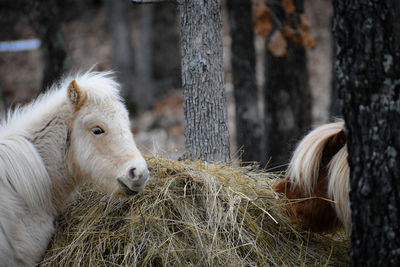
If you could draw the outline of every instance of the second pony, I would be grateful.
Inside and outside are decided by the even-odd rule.
[[[320,126],[313,130],[302,139],[293,154],[287,170],[287,177],[275,186],[275,191],[284,194],[290,201],[288,208],[289,215],[291,220],[303,228],[315,232],[331,232],[342,226],[349,232],[351,228],[351,213],[348,193],[349,191],[349,166],[347,160],[347,152],[346,137],[344,133],[344,125],[343,121],[338,121]]]

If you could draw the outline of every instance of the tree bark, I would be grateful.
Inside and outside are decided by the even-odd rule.
[[[189,157],[201,159],[207,161],[219,161],[226,162],[230,160],[229,136],[227,124],[227,116],[222,57],[221,14],[220,0],[210,1],[203,1],[179,0],[180,15],[181,37],[182,67],[182,78],[184,105],[184,129],[186,153]]]
[[[281,166],[287,163],[293,150],[294,145],[305,132],[311,128],[311,95],[308,83],[307,58],[305,49],[302,44],[295,43],[287,37],[287,56],[274,56],[267,48],[265,60],[264,115],[264,126],[266,145],[265,143],[266,156],[271,157],[270,166]],[[291,23],[287,19],[282,7],[282,2],[281,0],[270,6],[270,10],[282,24],[282,28],[287,23]],[[303,13],[303,0],[293,1],[296,8],[296,12],[291,19],[298,22],[299,18],[299,14]],[[276,30],[281,30],[275,25]]]
[[[340,101],[339,96],[337,82],[336,67],[335,69],[336,59],[336,54],[335,56],[336,47],[334,38],[332,38],[332,68],[331,89],[331,95],[329,111],[331,119],[332,118],[341,118],[342,116],[341,112],[342,110]]]
[[[343,112],[345,120],[349,155],[348,160],[350,168],[350,196],[352,215],[351,254],[351,266],[400,266],[400,130],[400,67],[399,16],[400,2],[396,0],[384,1],[369,0],[359,1],[334,0],[335,13],[333,30],[335,35],[337,48],[336,53],[336,68],[339,96],[343,102]]]
[[[62,17],[59,8],[59,3],[56,1],[37,1],[36,16],[33,18],[38,20],[38,28],[36,29],[41,40],[43,55],[44,67],[42,85],[42,91],[46,91],[54,81],[60,79],[61,75],[70,70],[70,64],[67,55],[66,45],[61,30]]]
[[[129,18],[128,8],[130,7],[130,2],[123,0],[107,0],[106,6],[109,18],[110,29],[109,31],[111,35],[112,43],[112,56],[113,68],[116,72],[117,78],[122,88],[121,93],[125,100],[130,111],[134,111],[135,101],[134,103],[133,90],[134,90],[132,81],[133,59],[131,41],[131,28]]]
[[[231,59],[233,78],[235,105],[236,131],[236,142],[241,151],[241,156],[243,161],[261,161],[262,155],[260,115],[258,109],[258,91],[256,83],[254,36],[252,21],[252,2],[249,0],[228,0],[227,5],[229,14],[230,34],[232,40],[231,49]]]
[[[6,106],[6,101],[4,96],[3,89],[1,81],[0,82],[0,115],[3,119],[3,117],[6,113],[7,105]]]
[[[181,88],[181,68],[179,40],[180,40],[179,33],[179,15],[176,5],[172,3],[163,3],[154,5],[154,13],[152,25],[152,30],[153,34],[152,39],[152,57],[153,75],[156,85],[154,89],[154,94],[158,97],[165,95],[173,89]]]
[[[150,5],[139,5],[137,11],[138,17],[137,34],[135,52],[135,84],[134,97],[137,109],[140,112],[146,111],[152,106],[154,98],[153,68],[152,61],[152,51],[151,47],[152,43],[152,25],[154,5],[148,4]]]

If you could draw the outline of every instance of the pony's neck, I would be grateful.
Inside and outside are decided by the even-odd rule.
[[[70,134],[73,117],[73,112],[70,111],[71,107],[66,103],[61,103],[57,108],[57,112],[52,111],[46,114],[32,124],[30,130],[32,134],[29,138],[42,158],[44,164],[51,180],[52,204],[57,212],[60,212],[67,201],[80,183],[79,177],[72,175],[71,170],[73,167],[69,166],[70,158]]]

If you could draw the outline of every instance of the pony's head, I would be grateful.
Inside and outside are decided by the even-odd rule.
[[[118,84],[106,75],[110,73],[87,73],[69,82],[68,87],[68,102],[74,113],[68,138],[70,149],[71,172],[80,177],[88,179],[101,186],[109,192],[123,192],[130,195],[142,190],[145,186],[149,178],[149,173],[146,162],[137,148],[132,135],[128,113],[118,93]]]
[[[347,221],[342,220],[345,216],[347,220],[348,215],[344,215],[342,211],[349,212],[348,205],[348,196],[346,199],[348,188],[347,184],[348,178],[348,174],[346,138],[343,127],[343,122],[339,122],[327,124],[315,129],[302,139],[294,152],[287,171],[287,175],[286,179],[278,183],[275,187],[275,191],[283,194],[291,201],[288,207],[289,217],[295,222],[302,227],[315,232],[327,232],[332,231],[342,224],[347,228]]]

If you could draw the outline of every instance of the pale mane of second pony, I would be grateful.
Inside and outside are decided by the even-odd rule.
[[[287,176],[290,177],[291,187],[292,191],[297,185],[307,194],[311,195],[316,184],[320,169],[320,163],[324,149],[327,143],[332,136],[343,130],[343,121],[327,124],[326,124],[316,128],[307,135],[299,144],[293,154],[287,170]]]
[[[335,200],[335,207],[336,213],[339,219],[343,224],[348,233],[351,229],[351,213],[349,197],[349,166],[347,160],[348,153],[347,150],[347,144],[340,149],[332,159],[329,164],[328,177],[328,198]]]

